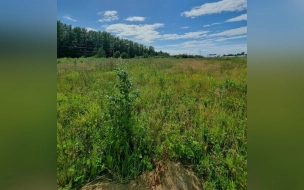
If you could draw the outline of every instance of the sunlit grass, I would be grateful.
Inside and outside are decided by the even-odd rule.
[[[57,80],[57,154],[57,182],[58,188],[77,188],[86,182],[94,179],[98,176],[103,175],[121,182],[127,182],[143,171],[151,168],[153,164],[153,159],[158,160],[168,159],[174,161],[178,161],[186,165],[190,165],[202,181],[205,189],[246,189],[247,177],[247,87],[246,79],[247,73],[246,58],[190,59],[177,59],[173,58],[155,59],[130,59],[122,60],[122,65],[120,60],[114,59],[81,58],[76,60],[76,66],[73,59],[63,58],[57,60],[58,75]],[[139,97],[132,103],[133,125],[133,140],[136,145],[136,149],[125,146],[125,158],[119,158],[118,154],[119,150],[107,149],[115,138],[108,136],[113,127],[109,114],[110,107],[108,96],[113,96],[119,92],[115,86],[118,82],[114,70],[117,66],[127,70],[132,80],[134,90],[138,89],[140,93]],[[114,163],[118,165],[122,164],[120,168],[115,169]],[[112,157],[116,154],[117,158]]]

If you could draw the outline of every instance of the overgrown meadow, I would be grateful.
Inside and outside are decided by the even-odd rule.
[[[181,163],[192,168],[203,184],[204,189],[247,189],[247,85],[246,81],[247,71],[247,58],[195,58],[181,59],[173,58],[117,59],[80,58],[76,59],[66,58],[57,59],[57,189],[78,189],[85,184],[100,177],[104,177],[120,183],[126,183],[138,176],[144,171],[153,170],[157,161],[168,160]]]

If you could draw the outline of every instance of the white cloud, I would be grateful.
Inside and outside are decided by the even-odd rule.
[[[212,40],[203,40],[199,41],[193,40],[195,41],[190,41],[178,44],[169,45],[165,46],[162,46],[161,50],[165,52],[167,52],[171,54],[171,55],[182,54],[184,53],[192,55],[199,55],[200,51],[203,56],[208,56],[208,54],[215,54],[219,55],[228,54],[234,54],[242,52],[247,52],[247,45],[246,43],[232,44],[224,45],[220,43],[216,43],[211,41]],[[156,51],[158,51],[158,48],[156,48]]]
[[[210,37],[213,36],[232,36],[244,34],[247,34],[247,26],[243,26],[245,27],[241,27],[234,29],[227,30],[222,32],[209,35]]]
[[[234,54],[242,52],[247,52],[247,42],[241,42],[237,43],[233,42],[223,43],[226,41],[238,39],[247,38],[247,35],[238,35],[246,32],[248,27],[240,27],[240,28],[228,30],[218,33],[207,35],[202,39],[199,38],[191,41],[186,41],[182,43],[167,45],[161,47],[162,50],[171,54],[184,54],[182,53],[197,55],[201,52],[202,55],[206,56],[209,54],[216,54],[220,55],[227,54]]]
[[[213,40],[217,42],[222,42],[223,41],[236,39],[245,38],[248,36],[246,35],[241,35],[239,36],[229,37],[225,38],[223,37]]]
[[[115,11],[106,11],[104,12],[100,12],[97,14],[103,15],[103,18],[98,20],[100,22],[109,22],[114,21],[119,19],[117,13],[119,12]]]
[[[96,31],[98,30],[88,27],[86,27],[86,30],[89,31]]]
[[[206,3],[200,6],[195,7],[190,10],[191,11],[186,11],[182,13],[181,12],[181,16],[189,17],[194,18],[198,16],[209,14],[213,14],[217,13],[226,12],[241,11],[247,9],[247,0],[222,0],[222,1],[211,3]]]
[[[160,37],[159,32],[156,31],[156,29],[164,26],[165,25],[161,23],[157,23],[149,25],[148,24],[142,25],[131,25],[119,23],[120,24],[114,24],[107,26],[105,30],[111,32],[116,33],[117,36],[123,37],[130,36],[128,37],[133,37],[136,39],[141,40],[145,42],[150,42],[154,40],[155,39]]]
[[[209,24],[202,26],[204,27],[208,27],[212,25],[217,25],[222,23],[211,23],[213,24]]]
[[[145,21],[146,18],[145,17],[133,16],[134,17],[129,17],[124,20],[128,21]]]
[[[188,29],[190,27],[186,26],[185,27],[181,27],[181,29]]]
[[[224,22],[235,22],[245,20],[247,20],[247,14],[243,14],[234,18],[229,19],[226,21]]]
[[[72,17],[66,16],[64,16],[62,17],[68,20],[70,20],[76,22],[77,20],[70,18]]]
[[[197,48],[199,46],[206,48],[207,47],[214,46],[214,43],[210,39],[208,40],[196,40],[188,41],[178,44],[167,45],[169,46],[167,47],[182,48],[189,49],[193,48]]]
[[[166,34],[162,35],[162,39],[169,40],[181,39],[192,38],[199,38],[203,36],[206,36],[206,33],[208,33],[208,31],[197,31],[195,32],[190,32],[183,34],[185,35],[171,34]]]

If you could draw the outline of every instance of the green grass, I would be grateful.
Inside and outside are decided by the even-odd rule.
[[[63,58],[57,60],[57,156],[57,187],[63,189],[77,189],[100,175],[121,183],[127,182],[139,175],[143,171],[152,169],[154,160],[163,160],[167,159],[180,162],[191,166],[203,183],[205,189],[247,189],[247,85],[246,81],[247,71],[247,58],[189,59],[177,59],[173,58],[157,59],[130,59],[122,60],[122,65],[118,59],[77,58],[75,66],[73,59]],[[124,72],[119,78],[119,72]]]

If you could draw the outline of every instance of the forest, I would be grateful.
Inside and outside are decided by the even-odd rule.
[[[150,46],[148,47],[142,44],[137,43],[127,39],[122,39],[109,33],[105,31],[89,31],[85,28],[77,27],[79,26],[74,27],[70,25],[65,24],[58,20],[57,21],[57,58],[61,58],[68,57],[72,58],[87,57],[102,57],[107,58],[112,57],[133,58],[141,56],[145,58],[155,56],[165,57],[169,57],[171,55],[165,52],[159,51],[160,52],[155,51],[154,47]]]

